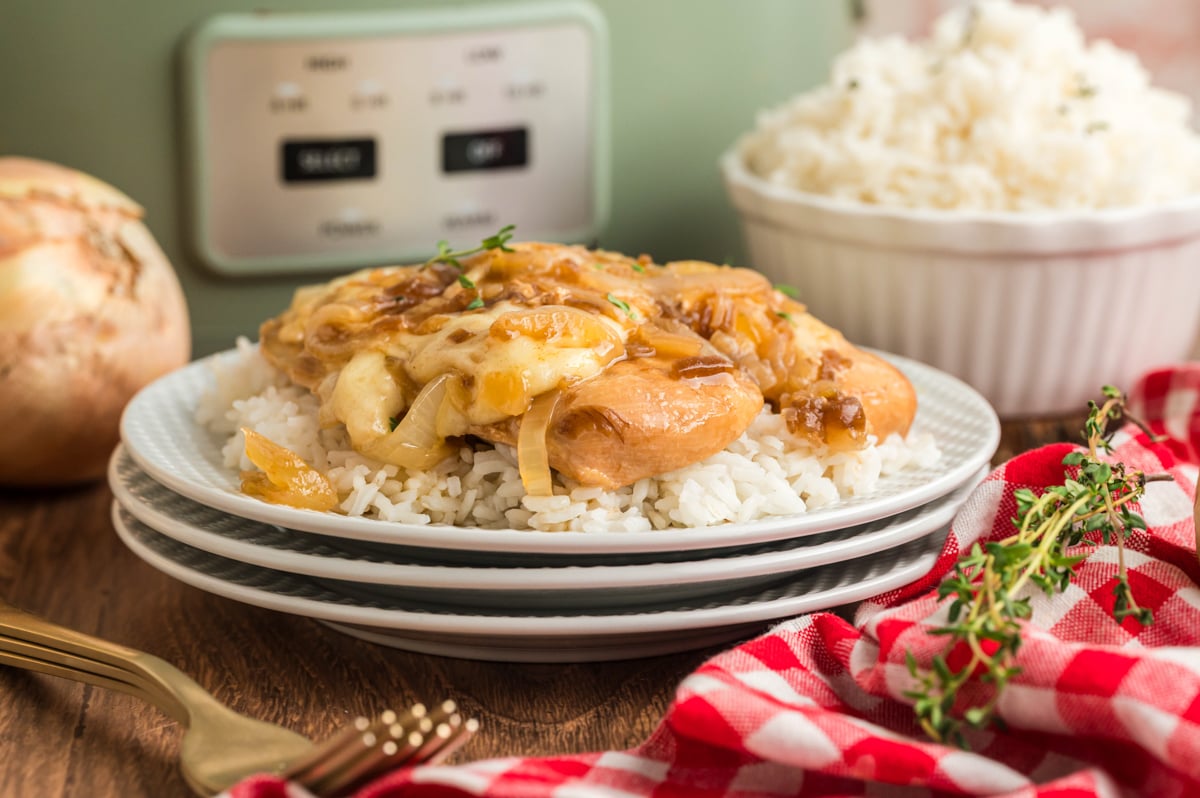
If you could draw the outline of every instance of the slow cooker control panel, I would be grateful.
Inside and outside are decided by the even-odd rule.
[[[516,224],[519,238],[583,242],[596,236],[608,212],[607,41],[602,18],[589,3],[567,0],[516,6],[493,5],[426,11],[284,14],[225,14],[212,18],[189,38],[184,52],[183,87],[191,239],[195,253],[215,271],[235,275],[329,271],[423,259],[436,252],[438,240],[471,246],[507,224]]]

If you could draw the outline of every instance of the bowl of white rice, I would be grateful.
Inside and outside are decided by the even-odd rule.
[[[1043,416],[1080,412],[1106,383],[1126,388],[1147,368],[1188,358],[1200,326],[1200,137],[1190,124],[1191,106],[1184,97],[1155,87],[1136,57],[1104,41],[1089,42],[1066,11],[988,0],[948,12],[924,41],[890,37],[862,40],[835,60],[828,83],[760,114],[755,127],[723,155],[720,166],[754,265],[777,283],[791,285],[813,313],[844,332],[851,340],[923,361],[964,379],[987,397],[1003,418]]]

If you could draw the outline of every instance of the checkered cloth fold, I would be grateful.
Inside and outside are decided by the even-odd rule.
[[[1170,472],[1175,481],[1151,483],[1139,506],[1149,528],[1130,537],[1124,558],[1135,599],[1155,612],[1152,626],[1112,619],[1118,550],[1109,544],[1080,547],[1085,556],[1068,591],[1051,597],[1030,589],[1033,616],[1025,625],[1017,663],[1021,669],[996,705],[1007,730],[969,731],[970,752],[934,743],[919,730],[906,692],[915,686],[904,661],[908,650],[925,666],[946,642],[928,631],[945,622],[949,599],[938,601],[935,588],[970,544],[1011,535],[1017,488],[1041,489],[1061,482],[1068,444],[1047,446],[1018,456],[990,474],[958,513],[937,564],[924,579],[860,605],[852,624],[828,612],[798,617],[707,661],[681,683],[672,706],[651,738],[632,750],[532,759],[492,759],[455,766],[425,767],[391,773],[362,790],[357,798],[469,796],[560,798],[635,796],[716,798],[775,798],[779,796],[976,796],[1200,796],[1200,577],[1192,512],[1200,453],[1200,362],[1148,373],[1131,393],[1132,410],[1168,439],[1157,443],[1131,425],[1118,433],[1112,459],[1148,473]],[[275,779],[257,777],[234,788],[233,798],[272,798],[306,794]],[[973,687],[963,699],[985,698],[987,687]]]

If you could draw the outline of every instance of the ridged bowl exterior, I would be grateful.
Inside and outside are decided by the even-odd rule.
[[[776,282],[791,285],[813,313],[855,342],[920,360],[963,379],[983,394],[1003,418],[1050,416],[1082,412],[1105,384],[1127,389],[1148,368],[1188,359],[1200,328],[1200,198],[1157,208],[1066,214],[982,214],[885,209],[822,198],[776,186],[747,173],[735,148],[720,162],[729,194],[740,216],[752,265]]]

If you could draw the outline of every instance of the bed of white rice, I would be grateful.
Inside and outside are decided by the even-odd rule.
[[[556,531],[629,531],[704,526],[798,514],[848,496],[869,493],[881,477],[906,468],[931,465],[940,457],[935,441],[927,434],[911,434],[906,441],[898,436],[858,452],[824,455],[789,434],[781,417],[765,410],[739,440],[705,461],[613,491],[580,486],[556,475],[554,497],[528,497],[522,489],[514,450],[507,446],[469,445],[431,471],[410,471],[369,459],[351,450],[343,427],[320,429],[317,419],[317,401],[308,390],[292,384],[264,360],[253,345],[241,339],[237,356],[215,361],[213,387],[199,399],[195,418],[223,441],[224,463],[233,471],[253,468],[243,453],[242,427],[250,428],[292,450],[331,479],[341,498],[340,513],[412,524],[435,524]]]
[[[1185,96],[1157,88],[1135,56],[1105,41],[1088,42],[1067,9],[1047,9],[997,0],[961,4],[938,21],[928,40],[912,41],[896,36],[863,39],[836,60],[828,83],[760,114],[755,131],[744,140],[742,152],[749,170],[775,183],[811,193],[889,206],[982,211],[1070,210],[1155,204],[1200,193],[1200,138],[1190,125],[1191,103]]]

